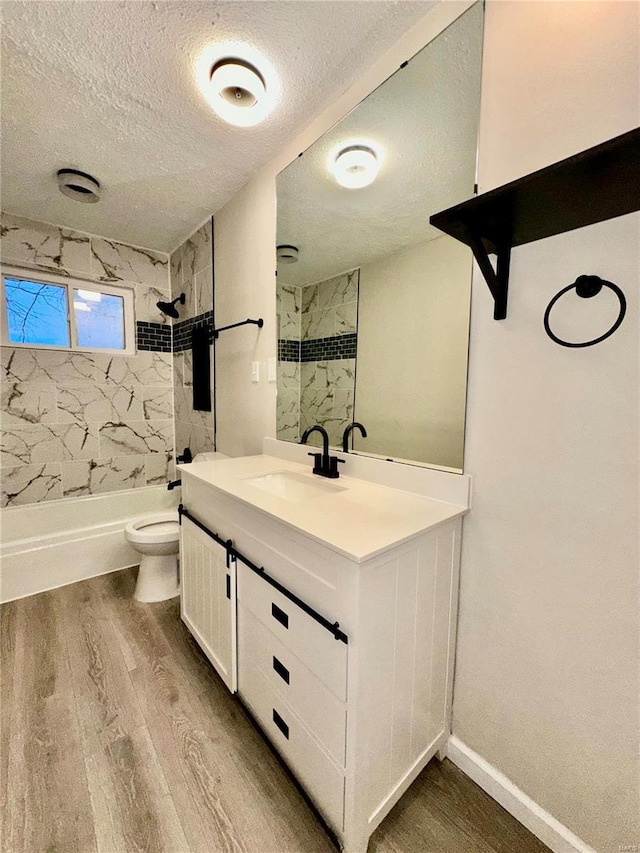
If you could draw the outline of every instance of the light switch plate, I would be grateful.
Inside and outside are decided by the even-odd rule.
[[[272,357],[267,360],[267,382],[275,382],[277,378],[276,369],[276,357]]]

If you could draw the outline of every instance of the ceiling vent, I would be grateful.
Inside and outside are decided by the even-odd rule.
[[[297,262],[299,251],[297,247],[290,245],[279,245],[276,249],[277,261],[281,263],[291,264]]]
[[[66,196],[74,200],[84,203],[96,203],[99,201],[101,189],[100,183],[90,175],[74,169],[60,169],[57,173],[58,185],[61,192]]]

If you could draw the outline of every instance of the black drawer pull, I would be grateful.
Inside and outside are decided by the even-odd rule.
[[[227,574],[226,577],[226,595],[227,599],[231,599],[231,578],[229,574]]]
[[[288,614],[281,609],[274,603],[272,603],[272,609],[271,607],[272,616],[286,628],[288,629]]]
[[[289,727],[275,709],[273,709],[273,720],[276,725],[284,735],[286,739],[289,739]]]
[[[278,675],[288,684],[290,683],[290,674],[288,669],[273,655],[273,668]]]

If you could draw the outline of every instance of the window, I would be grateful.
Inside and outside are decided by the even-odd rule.
[[[5,268],[2,275],[3,291],[3,310],[2,315],[3,341],[6,345],[64,349],[76,351],[94,350],[130,354],[135,353],[134,294],[129,288],[86,282],[49,275],[32,275],[26,270]]]

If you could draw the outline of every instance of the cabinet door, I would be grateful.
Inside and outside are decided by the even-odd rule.
[[[227,567],[227,551],[183,516],[181,528],[181,615],[184,622],[230,691],[235,692],[237,688],[236,645],[236,561],[230,561]]]

